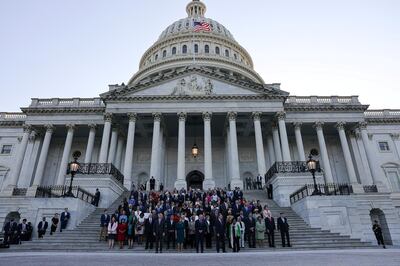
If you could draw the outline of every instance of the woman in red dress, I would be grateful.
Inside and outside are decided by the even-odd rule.
[[[127,224],[125,220],[123,218],[118,226],[117,233],[117,240],[119,241],[120,245],[120,249],[123,249],[123,247],[126,235],[127,229]]]

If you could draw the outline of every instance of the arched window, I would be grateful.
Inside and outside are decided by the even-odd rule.
[[[177,51],[176,47],[173,47],[172,50],[172,55],[175,55]]]
[[[220,48],[219,47],[215,47],[215,53],[219,55],[220,53]]]
[[[225,52],[225,56],[228,57],[229,57],[229,50],[226,49]]]
[[[167,55],[167,51],[165,49],[163,52],[163,57],[164,59]]]
[[[187,53],[187,45],[183,45],[182,49],[182,53],[185,54]]]
[[[197,53],[198,53],[199,48],[198,44],[195,44],[194,47],[194,52]]]
[[[205,48],[204,49],[206,54],[210,53],[209,52],[209,45],[205,45]]]

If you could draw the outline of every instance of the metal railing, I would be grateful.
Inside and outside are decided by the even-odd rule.
[[[112,175],[116,180],[122,184],[124,183],[124,177],[123,175],[113,164],[109,163],[90,163],[84,164],[86,163],[81,163],[78,171],[77,174],[88,175],[94,174],[98,174],[105,175],[105,174]]]
[[[367,193],[377,193],[378,191],[377,186],[375,185],[365,185],[367,186],[363,186],[364,192]]]
[[[314,185],[312,184],[308,184],[299,189],[292,194],[290,196],[290,200],[291,204],[292,204],[300,200],[309,196],[313,196],[317,195],[322,196],[332,196],[345,195],[349,195],[353,193],[353,189],[351,185],[349,184],[339,184],[334,183],[330,184],[317,184],[317,194],[314,194]]]
[[[268,171],[265,176],[265,180],[266,184],[276,173],[303,173],[308,172],[308,170],[307,165],[305,161],[292,161],[288,162],[275,162]]]
[[[69,187],[67,186],[39,186],[36,191],[36,193],[35,197],[38,198],[57,198],[66,197]],[[74,198],[78,198],[84,201],[92,204],[94,197],[94,195],[87,191],[77,186],[73,186],[72,188],[72,192],[74,196]]]

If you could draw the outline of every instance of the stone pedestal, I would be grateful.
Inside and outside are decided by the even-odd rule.
[[[281,207],[290,207],[290,195],[299,189],[307,184],[313,184],[313,179],[310,173],[286,174],[282,174],[276,174],[266,185],[272,184],[273,188],[273,200]],[[316,175],[316,182],[320,184],[324,183],[322,175]]]
[[[214,189],[215,187],[215,181],[211,179],[205,179],[203,183],[203,190],[205,190]]]
[[[179,190],[183,188],[183,189],[187,189],[187,182],[184,180],[176,180],[174,186],[177,190]]]

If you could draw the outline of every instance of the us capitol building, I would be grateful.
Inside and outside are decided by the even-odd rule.
[[[31,220],[35,227],[43,215],[48,217],[68,206],[72,214],[71,227],[77,225],[94,207],[81,198],[44,197],[70,185],[69,164],[78,150],[81,155],[77,158],[80,168],[73,181],[74,193],[80,192],[88,198],[98,187],[102,194],[100,207],[108,207],[126,190],[146,184],[148,190],[150,177],[155,177],[157,189],[162,184],[165,189],[231,187],[244,187],[246,178],[254,178],[260,174],[266,187],[272,188],[274,201],[281,207],[290,207],[312,227],[321,228],[370,242],[374,241],[371,220],[379,220],[388,243],[400,245],[400,110],[371,110],[355,96],[296,96],[280,89],[280,83],[267,84],[255,70],[251,56],[234,38],[230,31],[217,21],[205,17],[206,5],[198,0],[194,0],[186,6],[187,17],[174,22],[163,31],[158,39],[142,56],[138,70],[126,84],[110,85],[109,90],[94,98],[55,98],[43,99],[33,98],[30,105],[22,108],[20,113],[0,113],[0,227],[13,215]],[[305,164],[312,148],[319,152],[313,159],[320,161],[321,171],[316,172],[316,182],[322,195],[312,196],[307,185],[313,186],[313,178]],[[194,20],[207,25],[209,29],[194,30]]]

